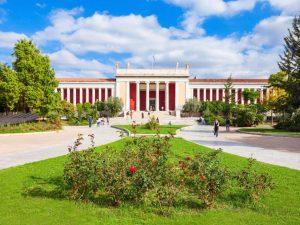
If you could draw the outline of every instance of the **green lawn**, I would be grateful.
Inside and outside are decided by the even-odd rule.
[[[44,122],[32,122],[30,123],[24,123],[16,125],[2,126],[0,126],[0,134],[11,133],[28,133],[35,132],[52,131],[61,129],[61,125],[57,124],[50,123]]]
[[[6,225],[41,224],[45,225],[52,224],[74,225],[115,224],[187,224],[224,225],[241,224],[258,225],[269,224],[274,225],[278,224],[295,225],[300,224],[300,171],[285,168],[261,163],[257,163],[256,168],[260,171],[268,171],[273,177],[277,187],[269,193],[262,201],[263,205],[256,208],[234,206],[234,202],[230,199],[224,200],[226,204],[220,205],[216,209],[203,210],[199,209],[175,208],[170,208],[170,215],[166,216],[159,215],[152,209],[139,206],[126,205],[116,208],[88,203],[75,202],[67,199],[59,193],[59,187],[61,187],[64,161],[68,158],[64,156],[3,170],[0,170],[0,224]],[[210,149],[179,139],[174,139],[172,142],[172,148],[174,153],[174,157],[183,157],[199,152],[211,151]],[[246,165],[248,161],[244,158],[225,153],[222,153],[222,162],[234,170]],[[123,140],[110,144],[119,148],[124,144]],[[37,191],[28,193],[26,190],[31,187],[39,187]]]
[[[244,132],[248,132],[262,134],[278,136],[287,136],[296,137],[300,137],[300,132],[294,132],[290,131],[282,130],[271,128],[241,128],[240,131]]]
[[[159,133],[162,134],[168,134],[170,131],[173,134],[175,134],[177,130],[181,128],[187,126],[185,125],[160,125],[159,128]],[[158,132],[155,130],[151,130],[145,127],[145,125],[140,125],[136,127],[136,130],[137,134],[155,134]],[[132,125],[118,125],[114,126],[117,127],[129,130],[131,133],[133,130]]]

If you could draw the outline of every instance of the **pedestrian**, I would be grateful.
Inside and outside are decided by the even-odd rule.
[[[144,112],[142,112],[141,115],[142,119],[144,119]]]
[[[156,121],[159,125],[159,118],[157,116]]]
[[[219,127],[219,121],[216,119],[215,118],[214,125],[214,134],[217,138],[218,137]]]
[[[93,120],[91,116],[89,116],[88,119],[89,127],[93,126],[92,125]]]
[[[148,111],[148,117],[150,117],[150,111]]]
[[[230,127],[231,123],[229,118],[227,118],[226,121],[226,131],[229,132],[230,131]]]
[[[109,116],[106,117],[107,125],[109,125]]]
[[[97,122],[97,127],[100,127],[101,125],[101,118],[100,117],[98,118],[96,124]]]
[[[133,112],[131,110],[130,113],[130,117],[132,121],[133,116]]]

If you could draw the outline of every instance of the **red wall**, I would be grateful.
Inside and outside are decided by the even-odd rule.
[[[242,92],[242,90],[240,89],[238,89],[238,103],[241,104]]]
[[[80,103],[80,89],[76,89],[76,104]]]
[[[104,102],[105,100],[105,90],[103,87],[101,90],[101,101]]]
[[[67,100],[67,89],[63,89],[64,96],[64,100]]]
[[[200,89],[200,101],[203,101],[204,99],[204,90],[202,89]]]
[[[159,110],[163,109],[161,108],[163,107],[165,111],[165,91],[159,91]]]
[[[211,100],[216,101],[216,94],[217,90],[216,89],[212,89],[212,97],[213,99]]]
[[[220,100],[218,101],[223,101],[223,90],[221,89],[219,89],[219,98]]]
[[[210,89],[206,89],[206,100],[209,100],[210,102]]]
[[[85,87],[82,91],[83,97],[83,103],[87,102],[86,101],[86,90]]]
[[[89,102],[92,103],[93,96],[93,92],[92,89],[89,89]]]
[[[197,89],[193,89],[193,97],[197,99],[198,99],[197,93]]]
[[[142,91],[141,89],[140,94],[140,109],[141,111],[145,111],[146,109],[146,91]]]
[[[175,83],[169,83],[169,110],[175,110]]]
[[[130,83],[130,110],[135,110],[136,108],[136,83]]]
[[[108,90],[108,97],[111,97],[112,95],[112,89],[110,87]]]

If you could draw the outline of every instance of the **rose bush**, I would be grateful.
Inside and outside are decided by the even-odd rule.
[[[216,200],[223,194],[233,193],[237,190],[242,191],[247,198],[244,200],[258,201],[262,195],[268,189],[272,187],[272,178],[267,174],[261,174],[253,170],[253,161],[250,160],[248,167],[238,172],[232,172],[221,163],[220,158],[220,150],[207,153],[203,153],[192,156],[186,156],[181,159],[174,158],[170,142],[171,136],[163,137],[157,136],[150,138],[143,137],[133,138],[128,138],[123,146],[118,149],[110,147],[106,147],[103,151],[97,152],[93,145],[93,135],[91,135],[92,147],[87,150],[77,151],[78,147],[82,141],[82,136],[79,136],[73,147],[69,148],[69,159],[64,168],[64,178],[68,195],[73,199],[88,201],[107,201],[116,206],[128,202],[136,204],[143,204],[160,207],[165,206],[174,206],[178,203],[188,202],[190,198],[201,202],[204,207],[209,207],[215,204]]]

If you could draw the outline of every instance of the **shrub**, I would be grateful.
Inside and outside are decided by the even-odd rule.
[[[159,124],[156,120],[154,116],[152,116],[149,121],[145,124],[146,129],[155,130],[159,129]]]
[[[183,104],[183,109],[181,110],[185,113],[199,113],[201,106],[201,102],[196,99],[188,99],[190,100],[186,101],[184,105]]]
[[[237,182],[238,180],[238,185],[242,190],[246,198],[246,200],[248,200],[252,202],[258,202],[263,194],[264,194],[266,190],[271,189],[274,185],[272,181],[272,179],[270,175],[266,173],[262,173],[260,174],[255,171],[253,167],[255,160],[251,158],[248,160],[248,164],[247,167],[239,172],[236,176]]]
[[[293,131],[300,131],[300,108],[298,108],[290,117],[283,121],[280,121],[276,126],[275,124],[275,128],[280,129],[288,130]]]
[[[128,141],[125,147],[121,151],[109,149],[100,154],[102,159],[103,159],[101,167],[101,179],[103,183],[104,191],[112,198],[113,202],[117,205],[124,201],[136,201],[134,202],[149,201],[144,197],[151,195],[150,192],[155,192],[155,200],[151,199],[150,203],[157,202],[163,204],[170,203],[170,198],[168,201],[157,192],[154,191],[162,190],[161,188],[168,184],[172,183],[171,174],[172,167],[167,161],[170,150],[169,137],[164,138],[156,138],[152,139],[146,138],[138,138]],[[165,191],[164,196],[169,195]]]
[[[97,110],[98,111],[108,116],[112,116],[112,117],[116,116],[122,111],[123,105],[120,99],[121,98],[115,97],[111,97],[105,102],[99,101],[95,103]]]
[[[99,159],[96,154],[94,146],[86,150],[78,151],[78,147],[80,146],[83,139],[82,135],[79,135],[77,140],[74,142],[74,146],[69,146],[69,162],[66,163],[64,169],[64,180],[66,184],[69,194],[72,199],[82,200],[86,201],[92,199],[99,188],[99,181],[98,177],[99,171]],[[90,135],[93,144],[94,135]]]
[[[227,168],[222,167],[218,158],[219,151],[215,151],[209,153],[196,155],[196,158],[188,158],[184,161],[180,161],[180,167],[182,168],[185,181],[186,184],[189,189],[196,194],[198,198],[202,201],[205,206],[209,206],[213,205],[218,195],[224,190],[228,176]]]
[[[249,160],[249,165],[241,171],[233,175],[229,170],[220,163],[219,155],[220,151],[198,154],[193,158],[188,156],[184,160],[180,160],[179,164],[172,158],[170,137],[161,137],[157,136],[153,138],[140,137],[127,139],[126,144],[119,149],[108,147],[103,151],[98,154],[93,146],[93,137],[91,134],[92,147],[87,150],[81,151],[76,151],[83,140],[81,134],[76,141],[73,147],[69,147],[69,161],[65,164],[64,171],[64,179],[69,196],[73,199],[88,201],[93,200],[109,202],[116,206],[125,203],[145,204],[159,207],[166,206],[173,206],[179,203],[186,203],[189,199],[193,200],[196,198],[202,202],[204,207],[209,207],[213,205],[221,194],[226,190],[226,194],[230,194],[238,188],[247,197],[242,200],[259,201],[263,193],[268,189],[272,187],[272,182],[271,177],[267,174],[259,174],[252,167],[254,162]]]

